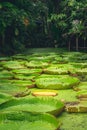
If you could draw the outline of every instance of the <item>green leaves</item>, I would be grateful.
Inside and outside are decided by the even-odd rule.
[[[26,112],[5,112],[1,114],[0,115],[0,129],[3,130],[8,130],[12,129],[13,130],[18,130],[16,129],[21,130],[29,130],[27,129],[34,130],[38,129],[41,130],[45,130],[43,129],[47,130],[50,129],[48,130],[53,130],[59,128],[60,124],[57,120],[56,118],[51,115],[47,114],[38,114]]]
[[[61,103],[63,102],[57,100],[50,97],[42,97],[36,98],[38,97],[31,97],[33,98],[29,97],[24,97],[26,98],[13,99],[5,103],[0,106],[0,110],[3,112],[6,111],[10,111],[8,112],[12,111],[16,111],[14,112],[18,111],[21,112],[19,111],[23,111],[35,113],[49,113],[53,115],[57,115],[62,111],[64,107],[64,103]]]
[[[36,84],[38,88],[47,89],[61,89],[59,90],[63,89],[67,89],[71,88],[75,85],[79,84],[79,82],[80,82],[78,78],[67,76],[66,76],[62,75],[64,76],[60,75],[59,76],[53,77],[49,77],[49,75],[46,79],[45,77],[43,78],[39,78],[36,80]]]

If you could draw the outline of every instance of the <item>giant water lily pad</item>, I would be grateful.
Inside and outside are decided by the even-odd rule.
[[[0,92],[6,93],[14,95],[18,93],[20,93],[26,91],[27,88],[23,86],[20,86],[9,83],[8,84],[6,83],[2,83],[4,84],[0,84]]]
[[[14,59],[17,59],[26,60],[26,55],[22,54],[17,54],[11,57]]]
[[[12,78],[11,80],[9,79],[1,79],[0,82],[0,86],[6,83],[7,84],[8,84],[12,82]]]
[[[31,61],[27,63],[26,62],[26,66],[30,68],[43,68],[48,66],[49,64],[45,62],[37,61]]]
[[[1,104],[13,98],[11,97],[13,96],[7,95],[9,94],[1,93],[0,91],[0,104]]]
[[[4,71],[4,70],[0,72],[0,79],[12,79],[14,75],[10,72],[8,71]]]
[[[29,87],[30,88],[36,86],[33,84],[35,83],[28,80],[13,80],[12,79],[11,84],[16,85],[22,87]]]
[[[87,112],[87,101],[80,101],[82,102],[72,103],[70,105],[70,103],[66,105],[66,111],[71,113],[75,112],[76,113],[83,112]]]
[[[25,67],[19,62],[17,61],[7,61],[9,62],[5,62],[3,66],[4,68],[9,69],[20,69]]]
[[[55,130],[59,128],[60,126],[59,120],[58,122],[57,120],[54,116],[44,113],[46,114],[35,114],[27,112],[3,112],[5,113],[0,113],[0,130],[12,130],[10,129],[15,130]]]
[[[0,71],[3,70],[3,67],[0,67]]]
[[[66,89],[68,90],[57,90],[57,94],[58,93],[56,97],[55,95],[55,99],[61,100],[61,101],[65,103],[70,102],[78,102],[78,100],[76,96],[76,92],[71,89]]]
[[[37,76],[39,76],[39,74],[35,74],[27,75],[19,74],[18,74],[14,75],[15,80],[16,79],[23,80],[31,80],[35,78]]]
[[[61,65],[54,65],[49,67],[44,70],[45,73],[52,74],[64,74],[75,73],[75,68],[72,66],[67,64],[63,64]]]
[[[16,70],[16,69],[12,71],[13,73],[20,74],[31,75],[29,74],[41,73],[42,71],[42,69],[30,69],[26,68],[28,69],[24,68],[26,69],[21,69],[17,70],[19,69]]]
[[[87,82],[81,82],[78,86],[74,87],[74,90],[77,91],[83,90],[87,90]]]
[[[81,69],[82,68],[78,69],[77,68],[76,73],[79,75],[87,75],[87,68],[83,68]]]
[[[6,111],[4,110],[8,111],[12,111],[10,110],[15,111],[25,111],[38,113],[42,113],[42,112],[46,113],[50,113],[56,115],[60,113],[63,109],[64,108],[64,104],[60,101],[57,100],[50,97],[49,98],[47,97],[41,98],[43,97],[39,98],[33,97],[34,98],[30,98],[26,97],[28,98],[16,99],[14,99],[7,102],[1,105],[0,108],[1,111]]]
[[[80,98],[87,98],[87,90],[82,90],[78,92],[77,93],[77,97]]]
[[[76,85],[80,82],[78,78],[73,77],[69,76],[63,76],[65,77],[61,76],[59,78],[53,77],[55,78],[48,78],[50,77],[46,78],[38,78],[36,81],[36,85],[38,88],[51,89],[67,89],[71,88],[75,85]]]
[[[69,63],[72,65],[76,68],[87,68],[87,63]]]
[[[0,61],[6,61],[10,60],[10,57],[0,57]]]
[[[52,60],[53,58],[49,56],[40,56],[34,57],[36,56],[32,57],[31,56],[30,60],[36,61],[40,62],[38,61],[44,62],[48,62]]]

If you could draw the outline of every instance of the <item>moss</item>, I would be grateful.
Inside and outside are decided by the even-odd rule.
[[[77,102],[78,100],[76,97],[76,92],[71,89],[67,89],[69,90],[60,90],[56,91],[58,92],[58,94],[55,98],[62,101],[66,103],[67,102]]]

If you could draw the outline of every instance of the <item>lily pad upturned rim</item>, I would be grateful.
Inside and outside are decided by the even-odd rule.
[[[18,124],[18,128],[22,126],[23,124],[23,128],[27,122],[27,126],[29,123],[33,125],[29,125],[30,128],[28,128],[32,130],[33,126],[34,127],[37,129],[38,129],[42,130],[41,129],[43,126],[45,129],[45,124],[46,126],[50,126],[51,130],[58,129],[60,127],[60,123],[54,116],[47,113],[38,113],[40,114],[36,113],[22,112],[17,112],[12,111],[8,112],[0,113],[0,121],[4,123],[1,123],[0,126],[2,128],[4,127],[5,129],[7,125],[8,127],[8,125],[14,123],[18,123],[16,124],[14,124],[14,127]],[[40,123],[41,125],[38,124]],[[13,126],[12,124],[11,126]],[[8,128],[7,130],[9,130]],[[35,126],[36,124],[36,127]]]
[[[58,100],[51,97],[29,97],[25,98],[13,99],[4,103],[0,105],[0,109],[2,112],[6,110],[7,111],[11,111],[11,106],[14,111],[25,111],[34,113],[49,113],[56,116],[62,112],[64,108],[64,103]],[[34,106],[35,108],[34,109],[36,110],[31,110],[33,109],[29,110],[30,109],[25,110],[24,109],[22,110],[21,106],[25,104],[26,106],[26,104],[29,105],[29,103],[32,107],[32,105],[36,105]],[[43,110],[41,109],[38,111],[37,109],[39,104],[43,106],[43,108],[45,104],[46,105],[50,107],[51,105],[52,109],[49,110],[49,107],[47,111],[47,109],[43,112]],[[17,105],[21,105],[20,106],[19,110],[16,108],[17,109],[13,109],[16,105],[17,107]]]

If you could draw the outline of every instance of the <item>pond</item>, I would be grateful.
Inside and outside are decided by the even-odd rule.
[[[0,130],[39,130],[53,130],[57,129],[62,130],[86,130],[87,128],[87,55],[86,53],[78,52],[67,52],[66,50],[58,49],[31,49],[22,54],[17,54],[12,56],[6,57],[0,57]]]

